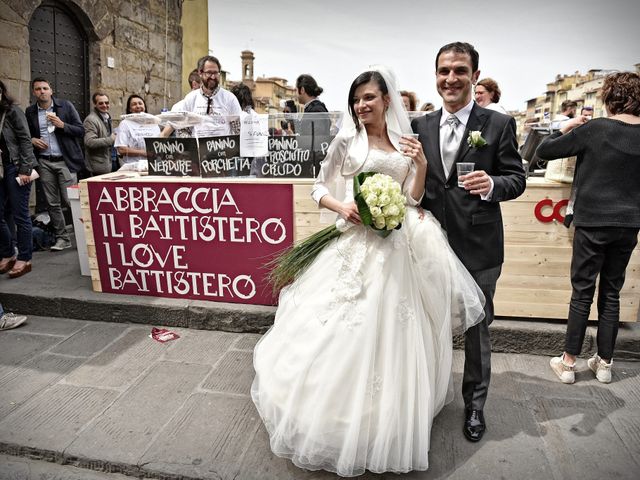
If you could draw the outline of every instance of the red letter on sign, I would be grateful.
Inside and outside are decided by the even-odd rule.
[[[552,199],[546,198],[537,203],[534,209],[534,213],[537,219],[541,222],[545,223],[549,223],[555,220],[561,223],[564,222],[564,215],[561,214],[561,209],[567,206],[568,200],[566,199],[560,200],[554,207]],[[552,214],[550,215],[543,215],[542,210],[546,207],[553,207]]]

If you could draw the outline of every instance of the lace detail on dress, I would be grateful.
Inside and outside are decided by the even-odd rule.
[[[363,227],[354,227],[340,236],[336,241],[336,251],[340,264],[336,282],[332,287],[330,293],[332,299],[329,305],[317,318],[322,325],[326,325],[329,320],[344,323],[350,331],[364,322],[364,315],[360,309],[362,306],[359,298],[363,287],[362,271],[365,262],[374,262],[382,267],[388,258],[391,249],[407,248],[408,244],[406,234],[401,231],[395,231],[387,238],[382,240],[376,237],[370,237],[375,233],[363,231]],[[390,176],[402,185],[410,170],[410,160],[405,157],[398,152],[387,152],[376,149],[371,149],[361,171],[372,171],[385,174]],[[380,246],[371,258],[366,258],[368,242],[378,242]]]
[[[374,148],[369,151],[367,159],[365,161],[361,171],[366,172],[373,172],[382,173],[390,176],[402,186],[410,170],[411,161],[398,152],[387,152]]]
[[[362,312],[358,310],[357,298],[360,294],[363,286],[362,267],[366,259],[366,235],[354,229],[338,237],[336,246],[340,261],[340,266],[336,282],[331,289],[332,300],[325,312],[318,319],[324,326],[330,318],[335,317],[338,321],[345,322],[348,328],[352,329],[362,323],[364,318]],[[352,241],[352,235],[362,235],[362,243]]]
[[[400,230],[395,230],[390,236],[393,242],[394,249],[404,248],[408,248],[408,244],[405,231],[403,231],[401,226]]]
[[[368,396],[373,396],[379,393],[381,389],[382,385],[382,379],[380,375],[374,374],[372,378],[367,382],[366,392]]]
[[[407,298],[403,296],[400,301],[397,312],[398,314],[397,319],[400,325],[406,327],[409,322],[414,322],[416,318],[413,310],[409,306]]]

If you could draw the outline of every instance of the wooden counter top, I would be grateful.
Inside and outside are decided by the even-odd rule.
[[[550,218],[553,214],[553,206],[569,197],[571,185],[546,180],[540,176],[527,179],[527,188],[521,197],[501,204],[505,234],[505,261],[495,297],[495,311],[497,316],[566,319],[571,295],[570,274],[570,265],[572,250],[573,230]],[[165,182],[199,183],[204,182],[233,183],[291,183],[294,187],[295,239],[300,240],[328,225],[320,222],[319,209],[310,196],[313,179],[216,178],[143,176],[129,171],[128,178],[110,181]],[[640,298],[640,246],[633,253],[627,272],[625,285],[621,293],[621,307],[620,315],[622,321],[638,321]],[[87,237],[89,260],[95,290],[101,290],[90,218],[87,182],[102,181],[123,176],[122,171],[80,182],[81,204]],[[548,204],[540,209],[546,220],[541,222],[534,213],[536,207],[542,200]],[[590,318],[597,319],[597,299],[595,297]]]

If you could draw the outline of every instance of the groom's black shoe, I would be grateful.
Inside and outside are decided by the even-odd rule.
[[[463,428],[463,433],[468,440],[472,442],[477,442],[481,440],[484,434],[486,427],[482,410],[470,409],[465,410],[465,420]]]

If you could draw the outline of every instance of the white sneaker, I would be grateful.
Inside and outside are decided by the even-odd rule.
[[[603,383],[610,383],[612,378],[611,373],[612,361],[608,364],[597,354],[592,357],[588,359],[587,363],[590,369],[595,373],[597,380]]]
[[[0,319],[0,330],[6,330],[18,327],[27,320],[27,317],[23,315],[16,315],[12,313],[5,313]]]
[[[51,251],[62,251],[60,250],[71,248],[72,246],[71,242],[62,238],[58,238],[53,246],[49,247]]]
[[[557,375],[562,383],[569,384],[573,384],[575,381],[575,365],[570,365],[566,364],[563,360],[563,354],[558,357],[554,357],[550,359],[550,365],[555,374]]]

